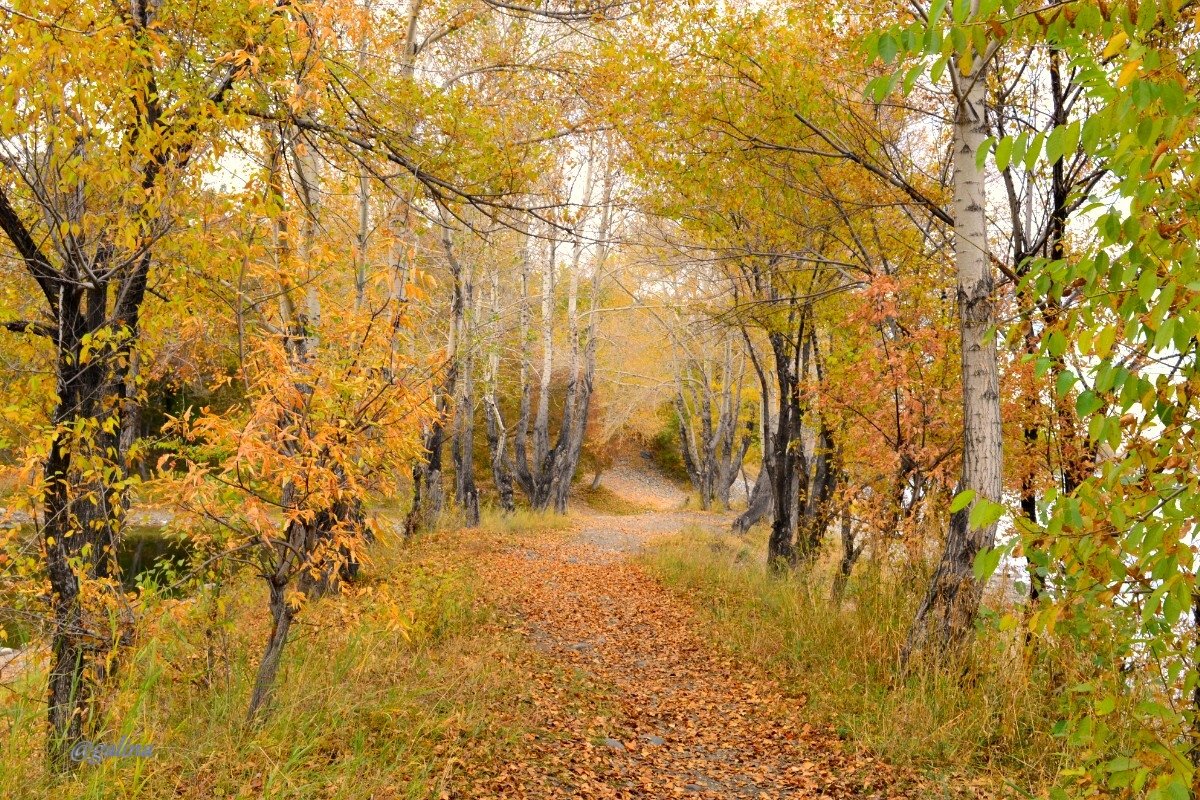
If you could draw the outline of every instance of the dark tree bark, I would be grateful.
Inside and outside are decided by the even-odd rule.
[[[755,524],[765,517],[771,510],[773,503],[771,483],[769,471],[764,465],[760,470],[753,487],[749,495],[747,507],[732,523],[733,532],[744,534]]]
[[[86,729],[91,688],[88,667],[100,667],[97,655],[107,653],[120,642],[113,642],[108,619],[100,620],[81,604],[82,582],[108,579],[107,586],[117,592],[119,583],[115,558],[125,497],[113,482],[83,477],[83,468],[95,475],[97,464],[111,465],[118,476],[124,473],[120,455],[120,432],[130,408],[126,394],[128,367],[138,334],[139,318],[151,262],[148,250],[125,262],[118,262],[115,248],[101,243],[89,264],[67,257],[56,268],[32,237],[26,224],[0,187],[0,225],[42,293],[52,321],[25,329],[49,339],[55,349],[57,400],[50,419],[55,429],[43,468],[46,490],[43,501],[41,531],[52,598],[51,660],[48,690],[48,757],[53,768],[60,770],[73,766],[68,755]],[[90,338],[102,344],[83,357],[84,342]],[[144,180],[155,181],[156,167]]]
[[[832,518],[833,495],[836,487],[837,465],[837,450],[831,433],[823,421],[818,418],[818,430],[816,450],[810,464],[805,464],[805,468],[801,470],[802,480],[800,515],[797,534],[796,557],[798,563],[810,564],[816,559]]]
[[[834,577],[832,588],[832,599],[839,605],[844,595],[845,589],[854,567],[862,553],[864,544],[856,540],[851,513],[848,507],[842,513],[841,535],[842,553],[837,572]]]
[[[768,462],[773,452],[772,438],[773,432],[771,402],[772,385],[765,366],[759,358],[755,347],[746,328],[742,326],[741,333],[746,351],[759,382],[761,399],[761,419],[760,423],[762,460],[757,478],[748,498],[746,510],[734,520],[732,527],[734,532],[743,534],[773,511],[774,502],[773,486]]]
[[[424,461],[415,462],[412,469],[413,501],[405,520],[404,535],[408,538],[435,525],[441,514],[444,506],[443,463],[446,438],[445,420],[449,413],[444,383],[435,401],[436,417],[428,425],[422,439],[423,448],[426,454]],[[452,364],[446,371],[455,369]]]
[[[775,416],[776,426],[771,438],[772,450],[768,468],[770,473],[773,502],[773,516],[770,536],[768,542],[768,562],[772,569],[781,570],[795,563],[795,515],[799,490],[798,460],[801,414],[798,379],[800,348],[789,343],[789,338],[778,332],[768,335],[775,362],[778,408]],[[795,307],[790,315],[795,319]]]

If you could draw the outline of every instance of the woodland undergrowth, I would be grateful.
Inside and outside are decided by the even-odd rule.
[[[831,558],[787,577],[770,573],[761,557],[766,532],[755,527],[746,538],[691,530],[653,549],[643,558],[650,571],[694,607],[716,641],[733,652],[745,666],[781,683],[784,691],[803,704],[814,723],[830,723],[850,745],[872,751],[890,762],[917,768],[951,797],[966,789],[978,795],[1033,797],[1070,763],[1072,740],[1061,734],[1067,697],[1088,690],[1090,680],[1106,661],[1102,648],[1084,653],[1072,642],[1039,638],[1027,642],[1021,625],[1011,626],[1020,611],[995,600],[981,619],[968,651],[951,665],[938,668],[917,664],[901,674],[900,654],[912,616],[928,578],[868,559],[858,566],[839,602],[830,591],[837,562]],[[1108,714],[1109,723],[1120,732],[1120,714]]]
[[[472,555],[496,540],[500,528],[553,526],[556,522],[523,517],[474,532],[438,532],[408,543],[389,538],[374,546],[362,578],[338,596],[323,598],[307,610],[289,646],[269,717],[259,727],[245,724],[245,706],[269,622],[260,614],[265,588],[244,572],[222,587],[208,586],[184,599],[147,600],[136,644],[116,670],[95,741],[115,744],[123,738],[153,746],[151,758],[110,758],[55,779],[46,771],[42,738],[44,666],[32,669],[0,701],[0,796],[10,800],[158,798],[418,798],[448,796],[466,768],[499,759],[521,734],[520,710],[529,693],[520,643],[476,593],[477,578],[469,566]]]

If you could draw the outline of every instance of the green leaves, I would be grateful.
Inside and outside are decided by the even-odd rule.
[[[1004,513],[1004,506],[985,498],[979,497],[971,509],[968,521],[969,528],[978,529],[994,525]]]
[[[1002,172],[1008,169],[1011,162],[1016,141],[1013,137],[1009,136],[999,140],[995,149],[995,160],[996,168]]]
[[[1054,163],[1060,160],[1066,155],[1075,152],[1079,143],[1081,132],[1081,123],[1077,120],[1066,125],[1058,126],[1052,129],[1046,140],[1045,147],[1045,157],[1048,162]]]
[[[1104,401],[1091,390],[1085,390],[1079,394],[1076,400],[1076,412],[1081,417],[1087,417],[1099,409],[1104,405]]]
[[[886,64],[890,64],[894,62],[899,52],[899,43],[894,35],[890,32],[884,32],[879,38],[876,47],[876,55]]]
[[[951,513],[956,513],[967,507],[974,499],[976,495],[976,491],[968,489],[958,493],[953,500],[949,509]]]
[[[995,572],[1007,548],[1003,547],[983,548],[976,555],[973,564],[973,574],[976,580],[982,583],[987,581]]]

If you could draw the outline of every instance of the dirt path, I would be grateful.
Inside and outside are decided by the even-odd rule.
[[[543,690],[534,700],[532,727],[538,732],[501,772],[480,779],[470,790],[473,797],[747,798],[896,797],[884,765],[848,751],[830,731],[806,723],[802,698],[784,698],[762,678],[732,660],[700,633],[694,612],[636,565],[630,554],[658,536],[693,526],[727,525],[728,517],[674,512],[622,517],[584,516],[571,536],[528,542],[490,557],[482,567],[486,584],[520,621],[520,632],[545,655],[545,671],[536,677]]]

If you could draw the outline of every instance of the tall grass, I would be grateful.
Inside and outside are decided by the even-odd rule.
[[[1025,791],[1047,785],[1064,763],[1065,742],[1052,734],[1061,707],[1054,699],[1067,687],[1082,682],[1090,668],[1088,659],[1068,646],[1041,638],[1029,649],[1019,629],[1002,632],[994,625],[975,639],[966,657],[951,668],[916,665],[902,676],[898,658],[925,581],[918,575],[901,575],[872,563],[860,564],[840,603],[831,597],[832,564],[819,564],[808,575],[783,577],[770,574],[764,565],[765,542],[689,531],[645,556],[649,566],[662,580],[699,609],[720,642],[779,682],[785,692],[803,700],[814,721],[833,725],[843,737],[894,762],[943,776],[985,774],[997,785],[1023,796]]]
[[[501,535],[537,533],[566,530],[572,525],[569,516],[549,511],[540,512],[520,507],[511,513],[492,507],[486,507],[481,512],[480,528],[484,533]]]
[[[454,542],[433,537],[409,547],[380,543],[362,581],[345,596],[326,598],[305,609],[286,650],[270,717],[259,727],[246,725],[245,712],[258,658],[267,635],[264,591],[251,577],[239,578],[218,595],[211,590],[183,600],[161,599],[147,604],[139,645],[125,658],[101,715],[96,741],[115,744],[123,737],[155,748],[150,758],[116,758],[84,765],[68,778],[50,777],[43,762],[44,672],[36,668],[0,701],[0,797],[10,800],[149,798],[426,798],[453,791],[461,763],[500,758],[521,734],[517,714],[528,691],[516,666],[519,645],[475,598],[474,576],[446,553]]]

